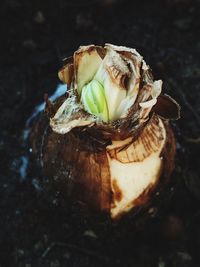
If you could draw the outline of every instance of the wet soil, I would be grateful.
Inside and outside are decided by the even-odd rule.
[[[0,30],[1,34],[0,55],[0,180],[0,266],[32,267],[47,266],[53,267],[68,266],[78,267],[107,266],[141,267],[146,266],[173,267],[200,266],[200,159],[199,153],[200,145],[200,92],[199,88],[200,74],[200,1],[184,0],[125,1],[115,0],[94,1],[88,0],[60,1],[45,1],[5,0],[0,2]],[[61,59],[72,54],[81,45],[93,43],[103,44],[107,42],[134,47],[141,53],[152,68],[155,77],[164,80],[164,91],[176,99],[182,105],[182,118],[173,124],[177,140],[177,148],[176,167],[173,174],[171,185],[167,193],[163,195],[163,203],[160,209],[155,208],[149,211],[150,215],[146,222],[137,221],[137,233],[133,217],[120,224],[96,218],[88,219],[81,215],[81,209],[75,205],[65,210],[56,198],[44,194],[38,182],[40,174],[30,161],[27,169],[28,156],[31,160],[31,151],[26,140],[25,125],[36,105],[42,101],[44,93],[52,94],[58,84],[57,71],[61,64]]]

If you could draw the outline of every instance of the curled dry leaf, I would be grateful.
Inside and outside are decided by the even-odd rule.
[[[180,108],[176,101],[166,95],[162,95],[162,81],[154,81],[151,71],[139,53],[135,49],[107,44],[103,47],[92,45],[80,47],[71,58],[65,60],[63,68],[59,72],[59,78],[68,85],[68,95],[58,99],[52,104],[47,99],[46,113],[36,124],[33,130],[31,139],[34,152],[39,156],[43,171],[50,184],[66,196],[85,203],[98,211],[107,213],[114,219],[118,218],[130,211],[130,210],[147,206],[155,192],[167,182],[173,169],[176,144],[173,133],[169,125],[169,119],[178,119],[180,114]]]

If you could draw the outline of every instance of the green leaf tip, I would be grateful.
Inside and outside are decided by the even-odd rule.
[[[83,104],[86,111],[100,118],[105,122],[108,122],[109,120],[109,114],[108,109],[104,88],[101,83],[96,80],[92,80],[86,85],[82,88],[82,92],[81,99]]]

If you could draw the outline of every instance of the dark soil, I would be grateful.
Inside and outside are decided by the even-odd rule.
[[[48,266],[52,267],[69,266],[79,267],[108,266],[140,267],[145,266],[171,267],[200,266],[200,152],[200,87],[200,1],[184,0],[143,1],[111,0],[94,1],[90,0],[27,1],[23,0],[5,0],[0,2],[0,27],[1,31],[0,54],[0,168],[0,266],[31,267]],[[28,170],[26,164],[27,155],[32,156],[24,136],[25,125],[35,106],[43,100],[44,93],[52,94],[58,84],[57,71],[61,65],[61,59],[72,54],[81,45],[93,43],[102,45],[106,42],[134,47],[141,53],[152,68],[155,78],[161,78],[164,82],[164,91],[176,99],[182,105],[182,118],[173,124],[177,140],[177,150],[176,167],[172,177],[171,186],[163,197],[163,204],[161,210],[152,209],[150,218],[145,224],[138,222],[136,233],[132,217],[123,224],[113,224],[108,221],[86,219],[80,215],[81,211],[74,204],[70,210],[63,210],[55,199],[49,204],[50,197],[43,196],[38,181],[39,173],[30,162]]]

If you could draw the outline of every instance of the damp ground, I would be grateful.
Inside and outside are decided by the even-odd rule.
[[[200,22],[200,2],[191,0],[135,1],[94,1],[88,0],[60,1],[35,1],[3,0],[0,5],[1,34],[0,53],[0,169],[0,266],[33,267],[48,266],[53,267],[68,266],[78,267],[109,266],[140,267],[147,266],[170,267],[199,266],[200,236],[200,158],[199,154],[200,144],[200,40],[199,36]],[[79,46],[92,43],[101,44],[106,42],[134,47],[142,54],[152,68],[155,78],[164,80],[164,92],[170,94],[182,105],[182,118],[173,125],[177,140],[177,148],[176,167],[173,174],[171,184],[159,210],[151,209],[147,223],[139,222],[137,234],[133,222],[134,218],[122,225],[114,225],[110,222],[101,220],[95,217],[94,222],[81,215],[80,209],[75,205],[68,209],[59,208],[59,202],[56,198],[43,194],[39,181],[40,172],[32,164],[31,150],[27,143],[28,129],[25,124],[35,109],[43,100],[44,93],[53,94],[58,86],[57,71],[61,65],[61,59],[72,54]]]

